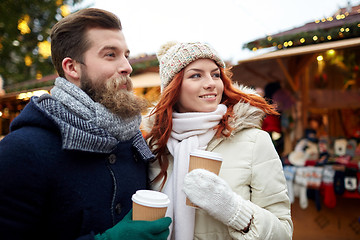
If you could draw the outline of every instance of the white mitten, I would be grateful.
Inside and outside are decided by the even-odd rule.
[[[239,231],[245,230],[249,225],[253,215],[253,211],[248,201],[245,200],[240,196],[233,192],[229,185],[222,179],[213,173],[203,169],[194,169],[185,176],[183,189],[190,201],[201,208],[206,211],[212,216],[226,225],[231,227]]]

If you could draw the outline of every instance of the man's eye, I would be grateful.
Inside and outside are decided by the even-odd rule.
[[[107,53],[106,56],[109,57],[115,57],[115,53]]]

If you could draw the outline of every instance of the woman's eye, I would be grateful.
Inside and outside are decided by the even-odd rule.
[[[194,74],[189,77],[191,78],[198,78],[202,76],[199,74]]]
[[[215,78],[220,78],[220,73],[214,73],[213,76]]]

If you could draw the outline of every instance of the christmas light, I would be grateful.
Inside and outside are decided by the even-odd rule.
[[[64,17],[68,16],[71,12],[69,6],[67,5],[63,5],[60,7],[61,13],[61,15]]]
[[[22,35],[30,33],[31,31],[28,25],[28,23],[30,20],[30,16],[28,15],[24,15],[18,22],[18,29]]]
[[[12,43],[13,46],[19,46],[20,44],[21,43],[17,40],[14,40]]]
[[[39,50],[39,54],[43,56],[42,57],[46,59],[50,57],[51,55],[51,46],[50,42],[46,41],[42,41],[44,42],[39,42],[38,45]]]
[[[24,59],[25,65],[29,67],[30,66],[32,65],[32,60],[30,56],[28,55],[26,55]]]
[[[335,55],[335,50],[333,49],[328,50],[326,53],[328,56],[332,56],[331,57]]]
[[[244,48],[252,49],[257,50],[263,48],[274,47],[278,49],[294,47],[299,46],[338,40],[351,38],[360,36],[360,22],[350,22],[342,24],[342,26],[326,28],[324,30],[321,26],[315,30],[311,31],[307,31],[276,37],[268,35],[265,38],[250,42],[244,45]],[[336,19],[342,20],[346,17],[345,14],[338,15],[333,17],[323,18],[321,22],[321,20],[316,20],[315,23],[322,24],[322,21],[332,21]]]
[[[63,1],[61,0],[56,0],[56,5],[59,6],[63,4]]]
[[[39,71],[37,71],[36,76],[37,81],[38,80],[42,78],[43,76],[41,72]]]
[[[49,93],[48,91],[44,90],[35,90],[37,91],[28,92],[20,93],[17,97],[17,99],[21,100],[24,99],[22,100],[27,100],[31,98],[33,96],[41,96],[42,94]]]

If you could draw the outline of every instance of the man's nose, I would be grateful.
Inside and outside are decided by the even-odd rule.
[[[124,57],[120,60],[118,68],[118,72],[123,75],[129,75],[131,74],[133,70],[131,65],[126,57]]]

